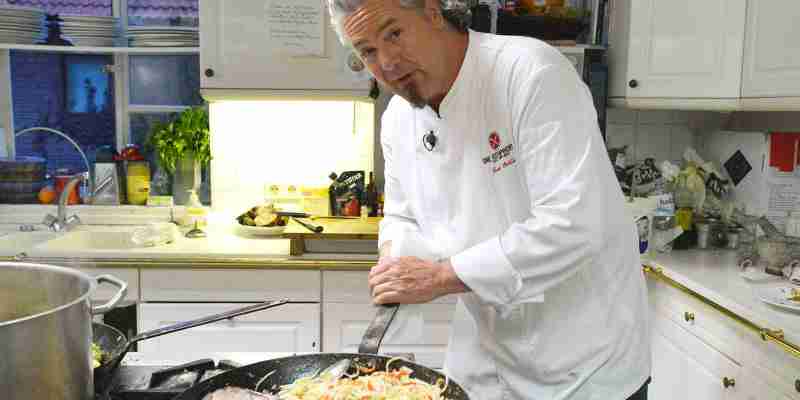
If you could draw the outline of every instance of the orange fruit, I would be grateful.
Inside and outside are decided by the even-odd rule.
[[[38,195],[38,199],[41,204],[51,204],[55,202],[56,197],[56,193],[54,189],[50,186],[46,186],[39,191]]]

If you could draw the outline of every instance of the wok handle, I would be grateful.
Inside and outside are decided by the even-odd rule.
[[[205,325],[227,319],[283,305],[290,301],[286,299],[269,302],[265,302],[240,308],[193,320],[179,323],[167,326],[153,330],[141,333],[130,340],[128,344],[128,347],[137,342],[180,331],[199,326]]]
[[[108,283],[114,286],[117,286],[118,290],[116,294],[105,304],[98,306],[91,307],[91,315],[97,315],[104,314],[110,311],[126,296],[128,287],[127,283],[110,275],[100,275],[95,278],[97,285],[104,283]]]
[[[358,352],[364,354],[378,354],[381,343],[400,306],[399,304],[388,304],[384,305],[379,305],[377,312],[374,318],[367,329],[358,348]]]

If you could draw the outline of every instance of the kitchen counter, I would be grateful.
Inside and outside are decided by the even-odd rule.
[[[43,246],[46,242],[64,235],[44,231],[30,232],[18,232],[15,225],[0,226],[0,260],[9,260],[89,267],[166,267],[189,266],[193,268],[219,268],[223,267],[242,268],[289,269],[341,269],[354,270],[369,269],[377,259],[377,254],[340,254],[308,253],[298,256],[289,255],[289,239],[244,236],[228,228],[219,229],[209,228],[207,238],[189,239],[181,236],[177,241],[163,246],[125,249],[89,249],[78,246],[66,249],[54,249]],[[82,226],[77,230],[101,233],[133,232],[134,226]]]
[[[736,251],[690,250],[688,251],[673,251],[667,254],[659,254],[653,258],[642,259],[645,264],[662,269],[663,274],[684,286],[738,315],[745,318],[762,327],[774,330],[778,329],[782,330],[787,341],[796,344],[800,344],[800,314],[764,303],[758,297],[757,290],[764,287],[790,286],[789,282],[784,279],[763,283],[755,283],[747,281],[740,276],[740,269],[736,264]]]

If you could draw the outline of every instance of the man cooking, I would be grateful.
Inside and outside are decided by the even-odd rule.
[[[464,386],[472,399],[579,399],[606,400],[645,399],[650,373],[650,348],[645,286],[639,260],[636,227],[624,211],[624,199],[605,151],[591,95],[567,59],[555,49],[536,39],[485,34],[467,30],[470,10],[462,0],[328,0],[332,18],[342,41],[354,49],[375,78],[396,93],[382,119],[381,139],[385,160],[385,216],[380,228],[381,261],[370,273],[369,285],[375,303],[424,303],[448,294],[460,293],[445,366],[447,373]],[[392,244],[407,235],[418,235],[440,251],[441,261],[388,257]]]

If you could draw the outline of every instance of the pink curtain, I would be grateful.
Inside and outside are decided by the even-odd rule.
[[[68,14],[94,16],[113,16],[112,0],[0,0],[0,4],[22,6],[39,8],[49,14]]]
[[[181,17],[189,17],[198,18],[198,0],[128,0],[128,10],[129,16],[140,17],[160,18]]]

